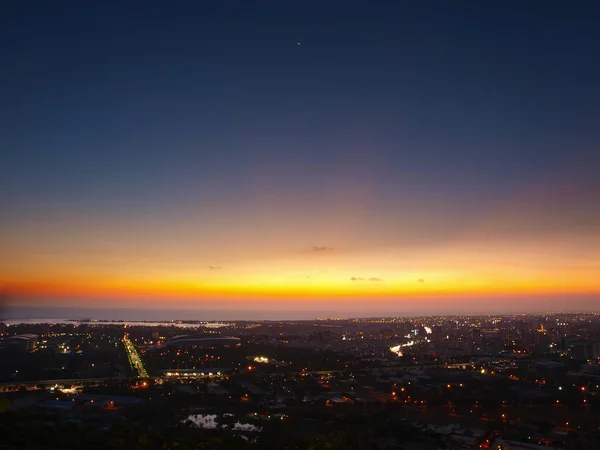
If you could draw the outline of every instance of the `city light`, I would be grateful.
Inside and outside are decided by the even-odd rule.
[[[270,359],[266,357],[262,356],[256,356],[258,357],[254,357],[253,360],[255,362],[264,364],[269,363]]]

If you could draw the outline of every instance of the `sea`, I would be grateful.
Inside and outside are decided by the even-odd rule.
[[[39,307],[6,307],[0,313],[0,321],[7,324],[28,323],[49,323],[53,324],[70,323],[77,321],[92,321],[97,324],[120,322],[131,324],[144,321],[144,325],[172,323],[180,327],[197,326],[193,324],[178,324],[177,321],[197,321],[217,323],[224,323],[228,321],[267,321],[290,320],[313,320],[321,318],[338,317],[334,311],[295,311],[235,310],[163,309],[105,308],[40,307]]]

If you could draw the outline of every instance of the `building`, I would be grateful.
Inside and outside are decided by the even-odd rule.
[[[561,450],[561,449],[544,445],[540,445],[527,442],[513,441],[511,440],[497,439],[491,447],[492,448],[497,448],[501,450]]]
[[[168,378],[181,378],[185,379],[198,378],[209,379],[220,378],[225,376],[226,372],[229,372],[229,369],[211,368],[202,368],[200,369],[166,369],[161,371],[161,376]]]
[[[597,346],[597,341],[590,341],[586,339],[579,339],[566,339],[565,346],[569,355],[574,358],[583,359],[597,359],[600,355],[600,346]]]
[[[600,375],[600,364],[593,363],[589,363],[581,366],[581,368],[580,372],[583,374],[589,375],[593,375],[597,376]]]
[[[148,350],[153,350],[162,349],[170,347],[184,348],[193,347],[207,348],[216,347],[223,347],[227,348],[232,347],[239,347],[241,344],[241,340],[236,337],[227,336],[211,337],[195,337],[186,335],[184,336],[177,336],[167,341],[160,345],[151,348]]]
[[[383,329],[379,331],[378,335],[379,339],[385,340],[393,338],[395,335],[395,333],[393,329],[387,328],[388,329]]]
[[[34,351],[37,347],[38,336],[33,334],[25,334],[21,335],[11,336],[4,339],[3,343],[4,349],[12,349],[25,352],[29,352]]]
[[[552,337],[548,334],[544,332],[539,332],[539,331],[535,333],[534,346],[537,351],[543,351],[548,352],[551,346],[552,342]]]

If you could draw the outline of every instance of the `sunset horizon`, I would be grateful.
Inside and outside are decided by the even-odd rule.
[[[428,310],[451,307],[507,310],[520,303],[541,310],[558,298],[591,310],[600,296],[600,188],[597,114],[597,46],[592,39],[575,39],[573,32],[592,24],[580,11],[555,28],[544,21],[527,21],[504,5],[470,7],[464,15],[448,4],[432,10],[417,5],[365,7],[358,4],[337,7],[242,6],[238,16],[229,7],[206,4],[170,9],[156,4],[141,10],[134,30],[109,5],[68,10],[48,6],[29,16],[15,6],[15,20],[1,31],[14,43],[15,62],[0,78],[18,107],[6,109],[1,161],[0,292],[14,305],[78,305],[115,308],[124,303],[142,308],[167,303],[202,309],[214,304],[250,310],[265,308],[384,309],[395,302]],[[561,8],[548,7],[548,17],[563,17]],[[329,25],[339,20],[345,25],[338,29]],[[55,31],[63,23],[66,36]]]
[[[593,449],[600,443],[600,1],[514,1],[216,0],[73,1],[7,0],[0,10],[0,200],[0,448],[39,450],[326,450],[470,450]]]

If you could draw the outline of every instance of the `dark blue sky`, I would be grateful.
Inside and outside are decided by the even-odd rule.
[[[600,99],[600,10],[596,2],[181,2],[13,2],[4,3],[0,31],[0,50],[5,63],[0,74],[2,133],[3,203],[9,207],[59,201],[100,201],[157,194],[185,195],[186,181],[202,180],[221,189],[243,190],[250,169],[279,175],[288,183],[323,184],[342,159],[353,167],[374,168],[383,190],[394,190],[398,177],[408,181],[410,186],[427,193],[423,178],[466,193],[475,182],[482,191],[492,193],[506,184],[518,184],[572,158],[575,153],[596,144]]]

